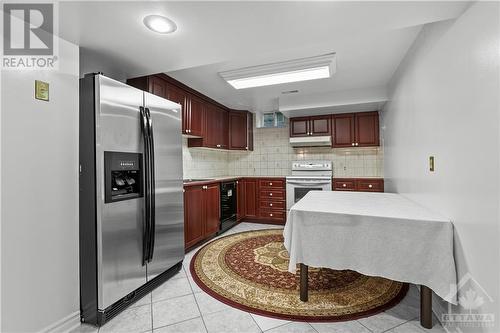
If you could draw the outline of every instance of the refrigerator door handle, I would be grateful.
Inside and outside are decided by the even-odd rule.
[[[142,265],[144,266],[147,262],[149,258],[150,248],[149,242],[150,238],[150,172],[149,141],[149,137],[148,132],[149,132],[147,116],[144,107],[139,107],[140,112],[141,130],[143,138],[144,144],[144,180],[145,212],[143,222],[143,244]]]
[[[145,111],[148,122],[149,144],[149,149],[150,186],[150,237],[149,242],[150,250],[148,259],[148,263],[152,261],[154,252],[155,236],[155,173],[155,163],[154,161],[155,157],[154,146],[154,142],[153,127],[152,120],[149,108],[145,108]]]

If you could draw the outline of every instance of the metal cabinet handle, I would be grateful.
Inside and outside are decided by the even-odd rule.
[[[217,144],[216,147],[219,148],[222,146],[219,144]]]
[[[271,182],[270,181],[269,186],[272,186],[274,184]]]
[[[348,185],[344,184],[343,183],[343,187],[346,187]]]
[[[272,215],[274,214],[270,213],[270,217],[274,216]]]
[[[358,143],[354,144],[357,146],[360,144]]]
[[[371,184],[369,184],[368,187],[371,188],[374,186]]]
[[[272,196],[274,194],[271,193],[268,195]]]
[[[352,143],[352,146],[355,146],[355,143]]]
[[[244,148],[246,149],[247,150],[248,150],[248,146]]]
[[[273,205],[271,202],[270,204],[271,208]]]

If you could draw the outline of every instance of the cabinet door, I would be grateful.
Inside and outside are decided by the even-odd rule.
[[[240,180],[238,181],[237,182],[237,220],[239,221],[245,218],[245,182],[244,180]]]
[[[247,112],[247,145],[246,150],[252,151],[254,150],[253,139],[254,141],[253,132],[253,115],[251,112]]]
[[[309,126],[309,117],[299,117],[295,118],[290,118],[290,137],[297,137],[308,136],[310,131]]]
[[[354,118],[354,114],[337,114],[333,116],[333,131],[332,135],[333,141],[333,147],[350,147],[355,145],[355,133]]]
[[[223,109],[220,109],[220,116],[222,127],[220,134],[222,148],[225,149],[229,149],[229,112]]]
[[[356,146],[364,147],[369,146],[379,146],[379,119],[378,112],[365,112],[361,113],[357,113],[355,116],[356,138]]]
[[[247,144],[247,114],[243,112],[229,112],[229,149],[238,150],[246,150]]]
[[[245,179],[245,216],[249,218],[258,218],[258,198],[257,179]]]
[[[202,137],[203,135],[205,115],[205,102],[199,98],[195,96],[191,95],[189,99],[189,125],[188,127],[190,135]]]
[[[167,85],[166,81],[162,79],[155,76],[153,76],[149,78],[148,82],[149,84],[148,91],[153,94],[161,97],[164,98],[168,99],[167,86]]]
[[[184,220],[185,246],[187,249],[203,239],[205,231],[204,230],[205,219],[204,199],[205,190],[203,190],[202,186],[185,187],[184,198]]]
[[[182,106],[182,131],[184,134],[188,134],[187,130],[189,125],[189,113],[187,96],[185,92],[181,89],[171,84],[167,86],[167,99],[177,103]]]
[[[204,135],[203,146],[213,148],[217,148],[219,120],[218,115],[216,108],[212,105],[207,105],[205,111],[205,131]]]
[[[321,136],[330,135],[331,133],[331,117],[332,116],[329,115],[325,116],[318,116],[310,117],[310,121],[309,124],[310,128],[309,132],[312,133],[309,135],[316,136]]]
[[[204,191],[205,203],[205,238],[210,236],[214,234],[219,230],[220,226],[220,196],[219,183],[215,183],[217,184],[207,185],[207,187]]]

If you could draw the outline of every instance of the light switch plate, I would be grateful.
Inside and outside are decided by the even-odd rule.
[[[39,100],[48,101],[49,101],[49,84],[48,82],[44,82],[39,80],[35,80],[35,98]]]

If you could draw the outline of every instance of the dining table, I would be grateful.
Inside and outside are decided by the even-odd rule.
[[[457,279],[453,248],[453,224],[449,219],[420,205],[401,194],[391,193],[332,191],[310,191],[290,209],[283,232],[285,249],[289,252],[289,272],[294,273],[300,266],[300,300],[308,301],[308,266],[341,270],[352,270],[368,276],[384,277],[392,280],[420,285],[420,323],[423,328],[432,328],[432,292],[444,300],[452,304],[457,304],[456,287]]]

